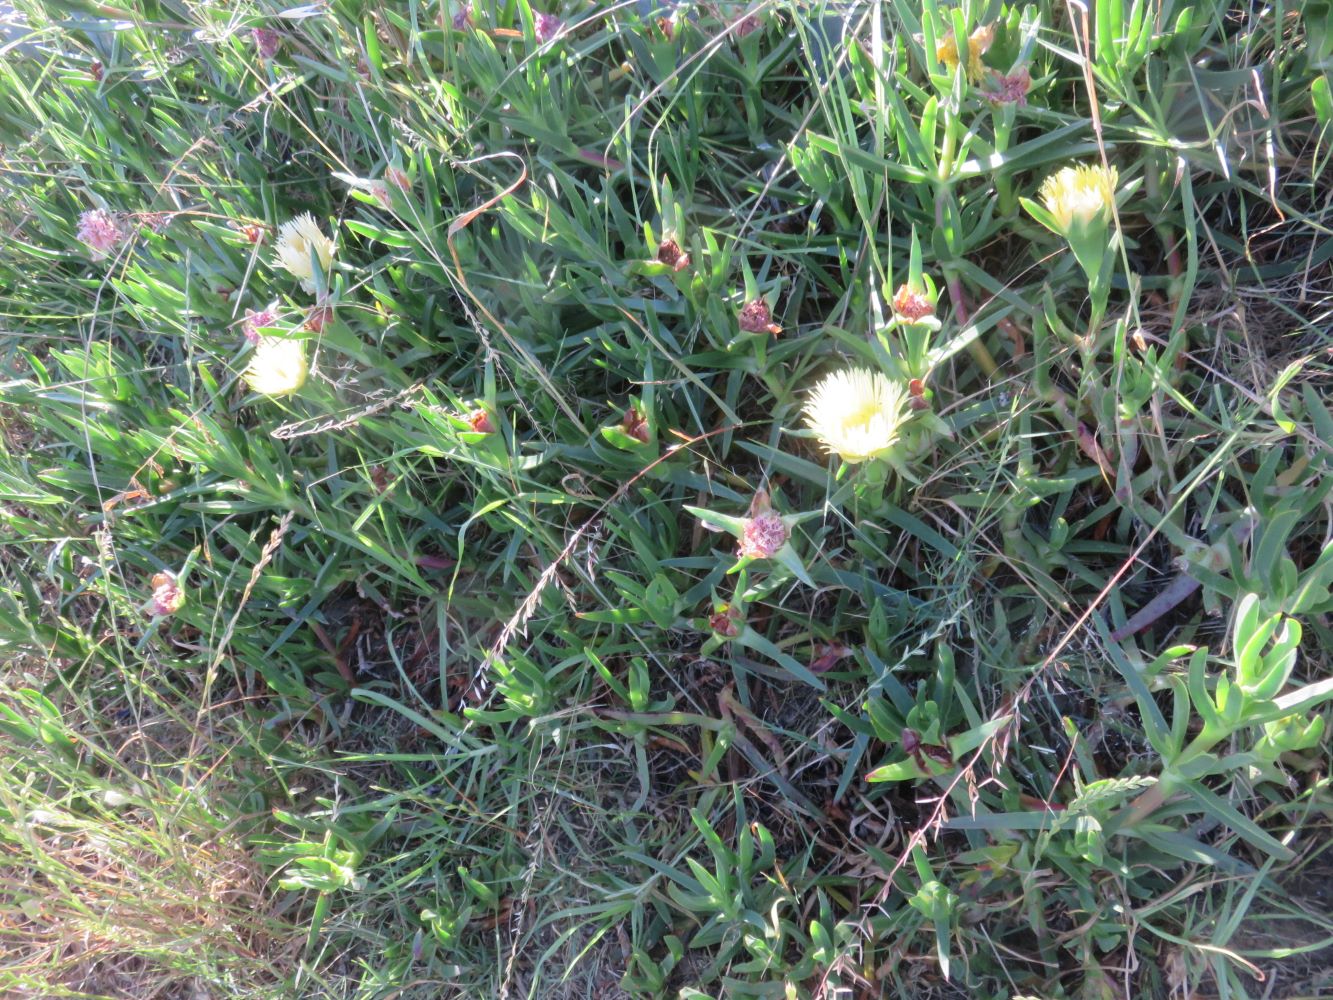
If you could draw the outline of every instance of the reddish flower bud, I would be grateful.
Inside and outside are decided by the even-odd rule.
[[[479,433],[488,434],[494,432],[495,428],[489,417],[487,411],[483,408],[477,408],[468,415],[467,420],[472,431]]]

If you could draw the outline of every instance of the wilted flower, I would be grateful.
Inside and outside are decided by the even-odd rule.
[[[976,28],[967,38],[968,58],[967,77],[974,81],[980,81],[985,71],[985,66],[982,57],[994,40],[995,30],[993,25]],[[959,51],[956,36],[952,31],[937,44],[936,53],[938,59],[952,72],[959,66]]]
[[[564,22],[559,18],[549,13],[539,12],[534,15],[534,31],[536,40],[543,44],[554,38],[564,28]]]
[[[918,378],[912,378],[908,384],[909,402],[912,410],[918,411],[930,409],[930,400],[926,393],[924,382]]]
[[[251,35],[260,56],[266,60],[274,58],[280,49],[282,41],[281,35],[271,29],[263,28],[252,29]]]
[[[838,454],[846,463],[856,463],[881,456],[895,444],[904,413],[905,394],[901,386],[879,373],[864,369],[850,369],[828,375],[820,382],[804,409],[808,424],[827,451]]]
[[[304,329],[310,332],[318,334],[322,332],[324,328],[334,318],[334,311],[332,307],[321,303],[308,311],[304,323]]]
[[[738,17],[732,22],[734,37],[738,39],[747,36],[760,28],[762,23],[758,15],[751,13],[747,13]]]
[[[989,88],[982,91],[982,96],[993,103],[1013,103],[1021,106],[1026,105],[1026,97],[1031,85],[1030,73],[1026,67],[1021,67],[1018,71],[1010,75],[991,74]]]
[[[1119,172],[1114,168],[1108,169],[1099,165],[1079,165],[1075,167],[1066,167],[1045,179],[1039,191],[1041,199],[1061,230],[1068,236],[1076,227],[1084,228],[1099,223],[1104,226],[1109,221]]]
[[[646,416],[636,406],[631,406],[624,414],[620,428],[623,433],[645,444],[650,442],[650,433]]]
[[[103,259],[116,247],[126,239],[127,233],[119,216],[103,209],[90,209],[80,215],[77,234],[79,239],[91,249],[93,259]]]
[[[764,510],[755,516],[745,519],[744,526],[739,542],[737,554],[743,558],[772,558],[787,542],[790,533],[782,517],[770,510]]]
[[[257,345],[261,339],[260,329],[274,326],[278,318],[277,305],[276,301],[258,311],[247,310],[242,322],[242,332],[248,342],[253,345]]]
[[[842,659],[852,655],[852,650],[837,640],[817,647],[817,654],[814,660],[808,665],[813,673],[822,673],[832,669]]]
[[[383,178],[387,183],[392,185],[406,194],[412,190],[412,183],[407,173],[401,169],[393,166],[387,166],[384,172]]]
[[[151,582],[154,589],[149,606],[150,613],[155,616],[166,616],[174,614],[182,607],[185,601],[185,595],[174,574],[167,572],[160,572],[153,576]]]
[[[156,234],[162,232],[170,222],[173,217],[173,213],[164,211],[138,213],[137,220]]]
[[[270,396],[284,396],[298,391],[306,381],[308,366],[304,341],[281,337],[265,336],[260,339],[250,363],[244,374],[245,381],[253,391]]]
[[[303,289],[308,292],[314,292],[316,288],[312,252],[316,257],[322,270],[327,271],[332,261],[335,247],[334,241],[323,233],[313,216],[308,213],[304,213],[281,225],[279,232],[274,263],[286,270],[299,279]]]
[[[384,209],[390,209],[392,205],[390,194],[387,183],[384,179],[373,179],[367,181],[365,185],[365,189]]]
[[[738,319],[740,329],[745,332],[752,333],[767,333],[776,335],[781,333],[781,326],[773,323],[770,308],[766,300],[761,297],[746,303],[739,312]]]
[[[909,321],[913,322],[934,314],[934,306],[927,296],[904,283],[899,287],[892,300],[892,308],[894,313]]]
[[[691,262],[690,256],[684,252],[676,240],[668,237],[663,239],[659,246],[657,256],[659,262],[672,268],[673,272],[678,272],[689,266]]]
[[[461,31],[467,28],[473,27],[473,15],[471,3],[462,3],[454,14],[451,24],[454,30]]]
[[[722,638],[728,639],[738,637],[744,621],[743,614],[739,608],[729,604],[723,604],[718,607],[715,613],[709,617],[709,625],[714,634]]]
[[[264,227],[256,223],[240,223],[238,221],[235,225],[250,244],[257,244],[262,241],[264,234]]]
[[[487,411],[480,407],[473,410],[466,418],[470,428],[474,432],[486,434],[492,433],[495,429]]]
[[[98,60],[94,60],[90,63],[89,70],[89,76],[96,82],[101,82],[104,75],[104,65]]]

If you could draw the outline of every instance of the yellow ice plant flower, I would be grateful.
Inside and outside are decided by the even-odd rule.
[[[967,77],[974,82],[980,81],[984,76],[985,68],[982,57],[992,44],[995,33],[994,24],[977,28],[968,36],[968,60]],[[952,31],[937,43],[936,56],[951,73],[958,67],[960,61],[956,35]]]
[[[251,362],[244,374],[245,381],[253,391],[269,396],[284,396],[298,391],[305,383],[308,372],[305,344],[302,340],[281,337],[263,336],[255,349]]]
[[[864,369],[849,369],[826,376],[818,385],[804,408],[807,423],[826,450],[838,454],[845,463],[857,463],[882,456],[896,443],[904,413],[906,397],[903,387],[879,373]]]
[[[312,256],[317,260],[322,271],[327,272],[332,262],[335,246],[334,241],[323,233],[313,216],[309,213],[303,213],[282,225],[279,231],[274,263],[298,278],[303,289],[308,292],[314,292],[316,288]]]
[[[1085,164],[1072,167],[1066,167],[1046,178],[1039,190],[1041,200],[1066,237],[1077,227],[1083,229],[1100,223],[1103,227],[1109,222],[1118,176],[1117,169]]]

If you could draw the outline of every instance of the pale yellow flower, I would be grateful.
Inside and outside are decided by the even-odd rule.
[[[1118,178],[1117,170],[1113,167],[1108,169],[1099,165],[1080,165],[1073,167],[1066,167],[1045,179],[1038,191],[1044,205],[1054,218],[1061,231],[1068,235],[1076,226],[1083,230],[1095,223],[1106,224],[1109,220]]]
[[[826,376],[818,385],[804,409],[808,424],[828,452],[838,454],[845,463],[856,463],[881,456],[895,444],[904,415],[906,394],[902,386],[879,373],[864,369],[850,369]]]
[[[305,383],[308,372],[308,364],[304,342],[297,339],[267,336],[262,338],[256,347],[250,364],[244,374],[244,379],[253,391],[270,396],[284,396],[298,391]]]
[[[303,213],[282,225],[279,231],[274,263],[298,278],[303,289],[308,292],[314,292],[316,288],[312,257],[312,251],[322,271],[326,272],[332,263],[335,247],[334,241],[323,233],[313,216],[308,213]]]

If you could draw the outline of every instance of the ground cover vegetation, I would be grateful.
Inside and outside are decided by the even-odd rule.
[[[0,995],[44,997],[1294,998],[1333,991],[1329,768],[1333,251],[1328,171],[1333,10],[1327,2],[1244,4],[1209,0],[671,3],[403,3],[15,0],[0,40]]]

